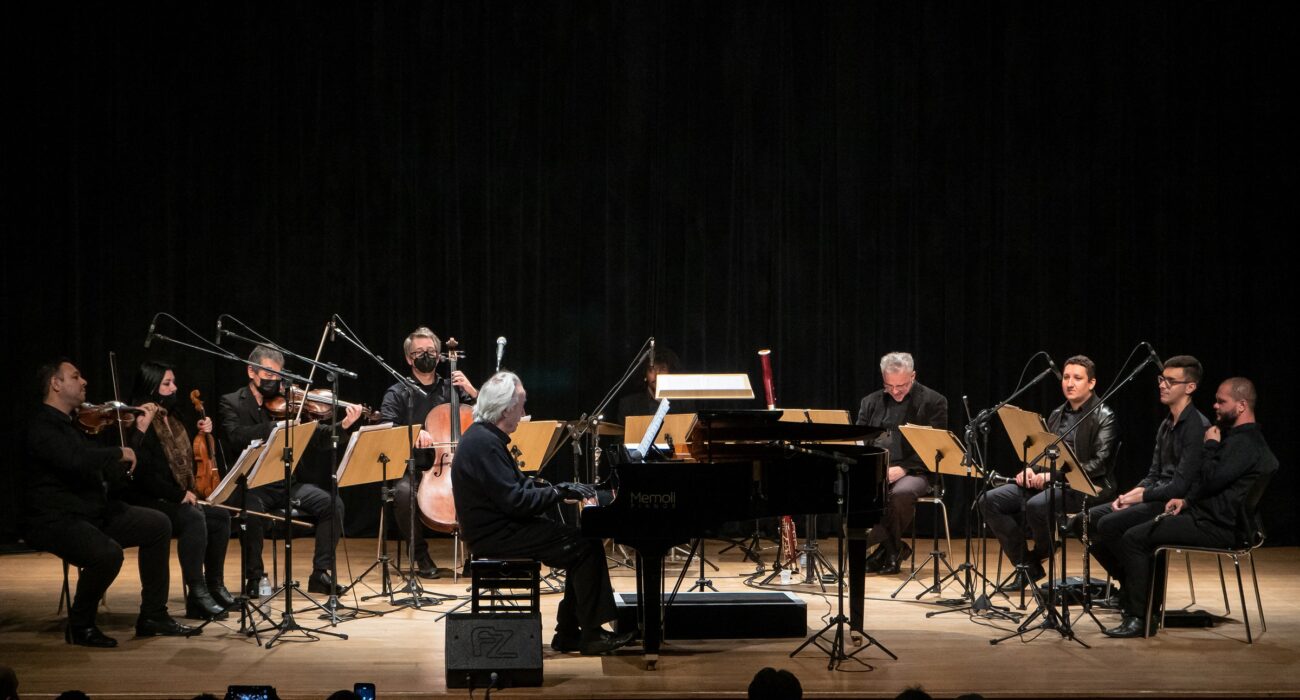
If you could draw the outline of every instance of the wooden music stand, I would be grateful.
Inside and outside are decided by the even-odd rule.
[[[535,474],[552,458],[559,444],[563,422],[554,420],[538,421],[520,421],[516,430],[511,436],[512,445],[510,451],[521,472]]]
[[[694,425],[698,416],[694,413],[687,414],[669,414],[664,417],[663,425],[653,440],[654,445],[666,445],[669,438],[673,441],[674,457],[689,456],[687,445],[687,436]],[[644,416],[626,416],[625,420],[623,438],[625,444],[632,446],[639,444],[654,416],[646,415]]]
[[[243,474],[247,473],[254,463],[259,460],[266,449],[266,443],[247,446],[223,478],[206,499],[210,504],[219,505],[226,503],[235,493],[239,486],[239,477]]]
[[[352,434],[343,457],[334,475],[340,488],[345,487],[398,479],[405,473],[405,455],[409,454],[410,434],[418,434],[423,426],[413,425],[409,434],[407,426],[394,426],[390,423],[362,427]]]
[[[1046,466],[1044,451],[1048,446],[1057,441],[1058,436],[1050,432],[1040,414],[1008,405],[1002,407],[998,412],[1015,449],[1022,458],[1022,468],[1030,466]],[[1077,458],[1066,442],[1057,443],[1059,454],[1057,461],[1058,470],[1064,474],[1068,487],[1094,498],[1099,492],[1081,467]]]
[[[285,429],[284,422],[275,425],[267,439],[262,442],[264,448],[249,471],[246,487],[250,490],[269,484],[284,480],[281,457],[281,449],[285,443],[282,433]],[[291,474],[295,471],[307,446],[314,434],[319,421],[312,421],[292,426],[290,442],[293,446],[293,461],[290,467]],[[261,468],[269,462],[282,468]]]
[[[824,424],[851,425],[849,411],[838,409],[779,409],[783,412],[780,421],[785,422],[802,422]]]

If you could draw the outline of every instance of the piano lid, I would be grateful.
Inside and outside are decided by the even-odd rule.
[[[857,440],[871,440],[883,433],[882,428],[859,425],[847,425],[781,421],[782,410],[741,409],[729,410],[700,411],[697,415],[697,420],[687,437],[688,444],[700,444],[714,442],[766,442],[779,441],[804,443],[811,442]]]

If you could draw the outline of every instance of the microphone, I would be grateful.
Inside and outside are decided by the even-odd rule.
[[[1062,380],[1062,375],[1061,373],[1050,356],[1051,355],[1047,355],[1047,359],[1051,372],[1056,376],[1058,380]]]
[[[159,314],[156,314],[151,320],[146,338],[144,341],[144,348],[148,349],[154,336],[154,333],[157,319]]]
[[[652,368],[655,364],[655,340],[652,336],[650,339],[650,345],[649,364]]]
[[[1162,361],[1151,344],[1144,341],[1143,344],[1148,350],[1150,358],[1154,361],[1158,371],[1163,372],[1164,366]]]
[[[335,341],[335,336],[337,324],[334,320],[330,320],[328,324],[330,331],[330,341],[333,342]]]
[[[219,346],[221,342],[222,334],[222,325],[223,315],[218,317],[216,328],[216,333],[215,344]]]
[[[504,351],[507,340],[504,336],[499,336],[496,341],[496,371],[500,372],[501,363],[504,353]]]

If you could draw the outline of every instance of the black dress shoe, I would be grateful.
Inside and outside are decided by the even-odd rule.
[[[69,624],[65,629],[65,641],[70,644],[99,648],[112,648],[117,646],[117,640],[104,634],[97,626],[93,625],[86,627],[75,627]]]
[[[201,634],[201,630],[177,622],[168,615],[164,614],[162,616],[149,618],[141,617],[136,620],[136,637],[165,636],[190,636],[194,634]]]
[[[624,646],[631,642],[634,636],[633,631],[621,634],[608,632],[602,629],[598,629],[595,634],[589,634],[585,632],[581,635],[579,650],[582,655],[601,655],[606,654]]]
[[[451,577],[455,574],[451,569],[443,567],[438,567],[430,557],[426,556],[418,559],[416,563],[417,574],[422,578],[431,580],[446,577]]]
[[[890,558],[888,548],[882,544],[875,549],[865,560],[866,568],[867,573],[877,573],[881,567],[887,563]]]
[[[1143,622],[1140,617],[1124,615],[1120,625],[1111,629],[1104,630],[1105,635],[1115,638],[1134,638],[1144,636]],[[1154,635],[1158,626],[1154,621],[1150,624],[1149,634]]]
[[[237,602],[223,583],[218,583],[208,582],[207,584],[210,595],[217,604],[228,610],[229,609],[236,606]]]
[[[314,571],[308,580],[308,592],[325,595],[342,595],[346,590],[336,585],[331,577],[329,572],[325,571]]]
[[[1017,571],[1010,581],[998,587],[998,592],[1005,594],[1011,594],[1018,593],[1030,585],[1030,582],[1040,580],[1047,575],[1040,565],[1031,563],[1025,572]]]
[[[209,620],[228,618],[224,607],[213,598],[205,583],[190,586],[186,599],[185,618]]]
[[[571,653],[581,651],[581,639],[579,633],[565,634],[557,632],[551,639],[550,646],[553,651],[560,653]]]

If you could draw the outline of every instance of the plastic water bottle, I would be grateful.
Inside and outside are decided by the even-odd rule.
[[[791,570],[788,568],[783,568],[780,573],[780,581],[782,585],[790,585],[792,578]]]
[[[259,595],[262,597],[267,597],[272,594],[272,590],[268,576],[264,573],[259,582]]]

